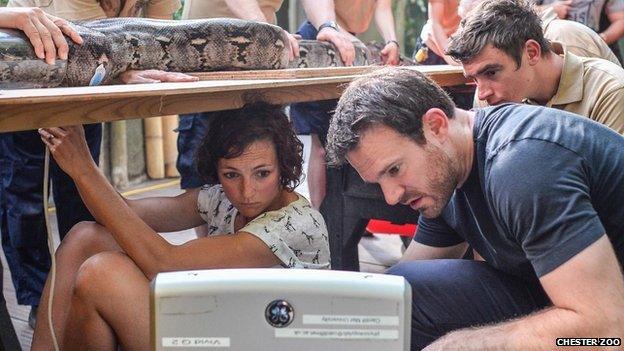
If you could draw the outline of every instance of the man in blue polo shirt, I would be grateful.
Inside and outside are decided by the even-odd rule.
[[[386,69],[356,80],[350,85],[340,100],[329,130],[328,155],[333,165],[348,161],[366,181],[380,184],[388,204],[404,203],[421,212],[418,232],[400,264],[389,271],[407,278],[413,289],[412,349],[517,350],[555,348],[557,337],[624,337],[624,282],[621,265],[624,260],[624,138],[601,124],[567,112],[541,107],[509,104],[473,111],[459,110],[437,85],[418,72],[400,69]],[[459,260],[469,245],[481,260]]]

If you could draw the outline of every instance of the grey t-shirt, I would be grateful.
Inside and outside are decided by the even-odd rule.
[[[603,11],[609,14],[624,11],[624,0],[574,0],[565,19],[575,21],[584,24],[597,32],[599,31],[601,15]],[[550,5],[559,0],[535,0],[536,4]]]
[[[415,240],[425,245],[441,247],[454,245],[466,241],[492,266],[510,274],[528,278],[540,277],[550,272],[590,245],[606,233],[614,247],[620,263],[624,263],[624,137],[589,119],[555,109],[524,105],[507,104],[476,111],[474,131],[475,155],[472,172],[464,185],[455,192],[441,215],[434,220],[421,217]]]

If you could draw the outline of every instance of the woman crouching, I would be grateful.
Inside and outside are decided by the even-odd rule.
[[[125,199],[117,193],[91,159],[81,126],[39,129],[41,136],[59,165],[75,182],[83,200],[98,223],[80,223],[69,232],[56,253],[57,267],[52,311],[55,333],[63,350],[148,349],[149,345],[149,281],[159,272],[199,269],[249,267],[329,268],[329,249],[327,231],[321,215],[311,207],[307,200],[292,190],[299,184],[302,168],[302,147],[281,108],[263,103],[253,103],[239,110],[225,111],[214,119],[208,134],[197,152],[198,170],[208,184],[175,197],[148,198],[136,200]],[[49,349],[51,344],[47,310],[50,282],[48,278],[38,313],[32,350]],[[193,229],[205,222],[208,226],[208,235],[179,245],[171,245],[157,233]]]

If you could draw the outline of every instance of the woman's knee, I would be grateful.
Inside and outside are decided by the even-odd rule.
[[[56,255],[57,259],[69,254],[82,256],[86,258],[98,252],[109,250],[114,250],[117,246],[114,239],[105,227],[95,222],[84,221],[75,224],[62,241],[57,251]]]
[[[119,278],[123,279],[125,269],[134,266],[134,262],[126,255],[120,252],[107,251],[102,252],[90,257],[82,264],[78,270],[74,284],[74,296],[83,299],[87,299],[94,296],[99,297],[105,296],[109,290],[116,290],[115,286],[119,283]]]

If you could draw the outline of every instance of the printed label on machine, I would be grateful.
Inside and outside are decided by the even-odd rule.
[[[207,348],[226,347],[230,347],[230,337],[162,337],[162,347],[200,347]]]
[[[361,316],[339,315],[303,315],[303,324],[341,325],[368,326],[399,326],[399,316]]]
[[[399,330],[378,330],[356,329],[318,329],[289,328],[285,329],[275,329],[275,338],[310,338],[333,339],[360,339],[395,340],[399,338]]]

